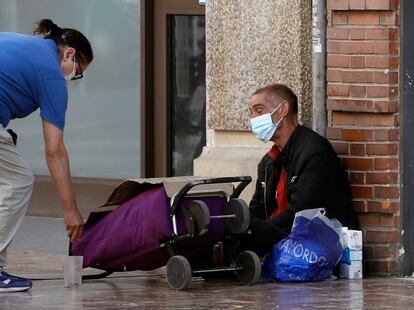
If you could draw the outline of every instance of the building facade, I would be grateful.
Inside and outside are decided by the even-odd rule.
[[[414,270],[412,212],[413,172],[413,155],[411,137],[413,130],[413,63],[409,56],[413,51],[412,37],[414,26],[408,14],[413,11],[413,4],[408,1],[384,0],[327,0],[326,5],[327,28],[326,33],[326,102],[327,122],[326,135],[341,158],[348,173],[352,188],[354,207],[358,214],[364,240],[364,265],[366,274],[386,276],[403,274],[411,275]],[[255,175],[255,165],[268,148],[254,144],[247,131],[246,116],[243,111],[248,97],[257,87],[273,82],[284,82],[293,88],[299,96],[301,105],[301,120],[306,126],[312,123],[312,103],[309,93],[312,83],[309,69],[311,65],[311,7],[321,1],[260,1],[253,4],[249,1],[211,1],[207,3],[207,113],[208,127],[207,144],[202,155],[195,162],[195,174],[230,173]]]

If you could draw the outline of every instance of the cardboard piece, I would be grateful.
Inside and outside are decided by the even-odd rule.
[[[152,187],[162,185],[164,186],[167,196],[170,198],[179,191],[189,182],[196,180],[208,179],[210,178],[191,176],[185,176],[181,177],[148,178],[144,179],[129,179],[122,182],[116,187],[114,189],[107,200],[102,207],[119,205],[129,200]],[[224,191],[227,195],[231,195],[234,189],[234,185],[231,183],[218,183],[216,184],[204,184],[193,187],[188,193],[196,196],[196,192],[200,192],[200,196],[204,197],[212,194],[205,191],[220,192]]]

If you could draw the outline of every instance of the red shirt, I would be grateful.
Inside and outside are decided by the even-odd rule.
[[[284,168],[282,168],[282,169],[278,183],[277,183],[275,196],[278,207],[272,213],[269,218],[273,218],[275,217],[284,211],[287,207],[288,203],[287,204],[286,187],[286,176],[287,178],[286,172]],[[273,160],[276,160],[280,154],[280,152],[278,148],[277,148],[275,144],[270,151],[269,150],[268,154]],[[275,178],[278,172],[279,171],[275,171]]]

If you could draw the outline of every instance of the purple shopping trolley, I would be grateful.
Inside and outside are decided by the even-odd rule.
[[[70,255],[80,255],[84,257],[84,268],[89,267],[97,268],[106,271],[102,274],[90,277],[95,278],[108,275],[112,272],[138,270],[151,270],[167,265],[167,280],[171,287],[178,290],[186,289],[191,282],[192,276],[204,276],[216,272],[234,272],[242,284],[251,284],[259,280],[261,269],[260,260],[254,252],[246,251],[239,254],[233,253],[232,249],[237,241],[247,230],[249,223],[249,214],[248,205],[238,196],[251,181],[251,177],[243,176],[241,177],[204,178],[173,178],[132,180],[122,182],[113,192],[103,207],[91,213],[85,225],[82,239],[71,244]],[[237,187],[232,186],[235,182],[239,183]]]

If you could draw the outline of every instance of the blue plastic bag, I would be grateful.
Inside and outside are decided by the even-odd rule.
[[[292,231],[289,236],[279,242],[265,259],[263,265],[263,274],[264,278],[272,279],[277,281],[288,282],[321,281],[330,278],[333,269],[340,259],[342,254],[343,246],[341,229],[342,225],[336,219],[330,220],[324,214],[324,209],[309,209],[296,213]]]

